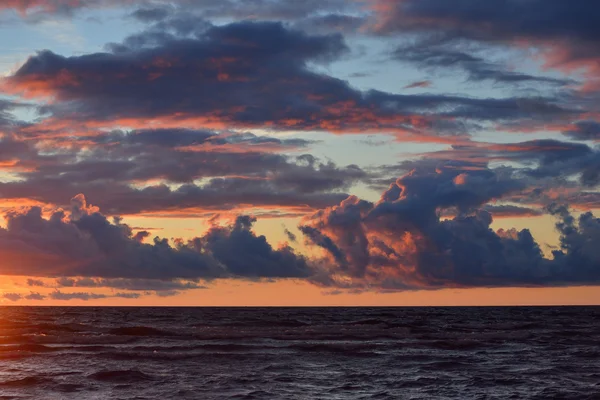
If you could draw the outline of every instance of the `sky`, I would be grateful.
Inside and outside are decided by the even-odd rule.
[[[443,305],[600,304],[600,175],[600,4],[595,0],[306,0],[7,0],[0,2],[0,215],[0,305],[25,305],[314,306],[321,305],[410,306]]]

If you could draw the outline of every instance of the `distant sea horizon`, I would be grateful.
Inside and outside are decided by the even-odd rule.
[[[530,308],[583,307],[600,307],[600,304],[550,304],[488,305],[484,304],[480,305],[384,305],[380,306],[366,305],[98,305],[94,304],[60,305],[46,305],[0,304],[0,307],[27,308],[174,308],[178,309],[185,308],[231,308],[235,309],[240,308],[283,308],[297,309],[300,308],[356,308],[360,309],[369,308],[379,309],[386,308],[522,308]]]

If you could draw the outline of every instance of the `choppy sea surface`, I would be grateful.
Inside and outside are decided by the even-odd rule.
[[[446,399],[600,399],[600,307],[408,308],[121,308],[1,307],[0,312],[0,399]]]

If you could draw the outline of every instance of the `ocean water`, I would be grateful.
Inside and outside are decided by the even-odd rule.
[[[0,311],[0,399],[447,399],[600,399],[600,307],[408,308],[134,308],[2,307]]]

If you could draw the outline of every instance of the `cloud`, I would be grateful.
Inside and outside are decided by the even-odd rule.
[[[114,1],[106,0],[92,1],[86,0],[74,2],[70,0],[4,0],[0,6],[0,9],[14,9],[22,13],[36,12],[63,13],[68,13],[72,10],[81,7],[94,5],[94,3],[99,4],[107,4],[114,3]]]
[[[587,69],[592,87],[598,87],[598,62],[600,31],[595,17],[600,10],[599,4],[593,1],[578,2],[577,6],[561,0],[539,0],[488,2],[484,3],[477,0],[465,0],[455,4],[440,0],[407,0],[403,1],[385,0],[371,0],[371,6],[376,15],[372,29],[381,34],[405,34],[432,35],[444,42],[457,42],[462,40],[489,45],[502,44],[521,48],[526,44],[542,50],[541,55],[545,58],[546,66],[571,71],[582,68]],[[521,74],[508,78],[522,79]]]
[[[49,299],[63,301],[79,300],[86,301],[102,299],[111,298],[115,298],[136,299],[140,297],[140,295],[136,293],[120,293],[106,294],[86,292],[63,292],[56,290],[47,295]]]
[[[311,275],[310,267],[305,259],[286,246],[274,250],[264,236],[257,236],[252,230],[253,219],[249,217],[238,217],[232,226],[212,226],[205,235],[186,242],[177,239],[173,245],[165,239],[155,238],[152,244],[140,243],[129,228],[116,217],[112,223],[94,207],[87,204],[83,195],[73,198],[71,211],[68,216],[64,211],[56,211],[47,219],[43,219],[40,208],[34,207],[22,212],[13,211],[6,215],[6,229],[0,229],[0,249],[3,255],[0,265],[0,273],[6,275],[27,275],[33,277],[57,277],[59,286],[86,287],[110,287],[128,290],[166,290],[199,288],[197,284],[181,282],[225,278],[256,279],[267,278],[299,278]],[[63,279],[70,277],[99,278],[88,280]],[[39,283],[32,279],[31,284]]]
[[[332,32],[355,33],[359,31],[367,22],[366,16],[353,15],[334,13],[330,13],[328,14],[310,16],[300,20],[293,25],[295,27],[304,31],[309,32],[328,33]]]
[[[7,300],[14,302],[18,301],[22,299],[22,295],[17,293],[6,292],[2,294],[2,297]]]
[[[596,141],[600,140],[600,123],[596,121],[588,120],[586,121],[582,121],[576,122],[572,128],[567,130],[562,133],[574,140],[589,140]]]
[[[586,42],[600,39],[600,30],[594,20],[600,6],[595,1],[584,1],[576,7],[561,0],[551,0],[505,1],[497,3],[482,3],[477,0],[462,0],[456,4],[451,4],[442,0],[405,0],[400,2],[393,0],[372,0],[372,4],[380,14],[379,31],[386,32],[413,30],[427,31],[433,29],[450,32],[470,38],[484,40],[510,40],[523,37],[546,39],[561,39],[567,37]]]
[[[594,217],[592,213],[588,212],[581,214],[577,220],[570,214],[569,210],[566,206],[553,204],[548,209],[550,213],[558,217],[559,221],[556,226],[560,234],[560,245],[561,249],[553,251],[556,267],[560,274],[575,275],[577,279],[584,280],[597,281],[600,273],[600,253],[597,244],[600,239],[600,219]]]
[[[482,208],[491,214],[495,218],[504,218],[527,217],[534,217],[543,215],[543,211],[538,209],[531,208],[511,205],[487,205]]]
[[[557,226],[562,233],[563,253],[555,253],[554,259],[546,259],[528,229],[491,230],[492,216],[486,209],[486,203],[508,196],[519,188],[519,183],[502,177],[490,170],[469,171],[465,172],[449,168],[435,170],[420,168],[400,178],[385,192],[377,203],[367,202],[352,196],[337,206],[322,210],[304,219],[301,229],[308,242],[324,250],[325,256],[320,263],[320,270],[311,277],[311,281],[322,286],[356,290],[378,290],[383,291],[442,288],[447,287],[542,286],[582,285],[600,283],[600,258],[591,248],[599,221],[588,213],[576,225],[565,208],[549,208],[552,213],[561,216]],[[443,219],[439,216],[449,209],[457,210],[456,217]]]
[[[53,96],[76,108],[78,118],[103,121],[109,118],[159,118],[204,119],[207,124],[211,121],[250,125],[270,123],[276,126],[297,124],[295,113],[317,112],[315,101],[308,100],[301,89],[316,90],[318,84],[324,85],[318,94],[314,91],[309,95],[328,98],[331,88],[342,93],[331,93],[330,107],[338,101],[335,97],[346,95],[349,90],[343,82],[309,72],[305,66],[308,61],[331,61],[348,49],[340,35],[309,36],[299,31],[290,31],[278,23],[258,23],[240,22],[208,29],[200,39],[178,38],[167,35],[156,43],[143,43],[155,39],[153,34],[139,36],[120,45],[113,45],[113,52],[66,58],[46,50],[29,59],[8,81],[8,87],[27,96]],[[64,118],[76,116],[72,111],[59,105],[48,108]],[[249,96],[253,99],[253,105],[248,104]],[[203,91],[196,90],[200,86],[204,87]],[[139,100],[145,98],[145,106]]]
[[[131,13],[131,17],[132,17],[142,22],[148,23],[161,21],[165,19],[170,16],[173,11],[171,7],[153,7],[151,8],[142,8],[138,9]]]
[[[38,292],[29,292],[31,293],[23,297],[24,299],[29,300],[34,300],[41,301],[47,298],[43,295]]]
[[[297,241],[297,237],[294,233],[290,231],[286,228],[285,227],[284,232],[286,236],[290,242],[294,243]]]
[[[142,7],[131,14],[142,22],[150,22],[163,19],[172,14],[185,11],[212,18],[254,19],[261,20],[295,20],[325,13],[348,11],[358,11],[359,3],[355,4],[340,0],[308,0],[301,2],[290,0],[247,1],[241,0],[180,0],[176,1],[168,0],[79,0],[75,1],[69,0],[4,0],[0,5],[0,9],[12,9],[16,10],[29,19],[35,22],[49,15],[72,16],[75,12],[88,9]]]
[[[132,279],[114,278],[110,279],[102,278],[83,278],[64,277],[56,279],[53,287],[64,288],[64,287],[89,288],[107,288],[132,291],[164,291],[202,289],[207,288],[198,282],[178,280],[137,279]]]
[[[16,179],[0,183],[0,193],[4,199],[33,198],[49,203],[65,206],[65,194],[88,193],[102,209],[111,214],[170,213],[177,211],[190,214],[199,214],[235,209],[260,207],[266,210],[276,210],[293,214],[300,214],[338,202],[345,197],[344,192],[356,183],[367,178],[368,173],[354,165],[342,167],[330,162],[323,162],[310,155],[297,153],[314,142],[301,139],[281,139],[244,133],[234,133],[199,130],[159,129],[127,132],[116,131],[91,137],[18,140],[13,137],[0,138],[0,162]]]
[[[444,43],[432,44],[424,42],[408,46],[402,46],[394,51],[392,57],[397,60],[414,64],[420,68],[435,70],[443,69],[447,72],[458,70],[465,73],[470,81],[490,81],[503,84],[538,83],[564,86],[575,82],[568,79],[561,79],[542,76],[537,76],[508,70],[481,57],[463,51],[455,45]]]
[[[1,295],[1,297],[12,302],[16,302],[22,300],[28,300],[41,301],[46,299],[46,296],[43,295],[37,292],[30,292],[29,294],[25,295],[24,295],[20,293],[6,292]]]
[[[111,214],[133,215],[137,214],[157,216],[209,216],[215,213],[238,210],[253,210],[266,216],[292,216],[305,214],[317,208],[333,204],[345,197],[344,192],[302,192],[295,189],[293,181],[285,188],[281,188],[268,181],[254,180],[242,178],[212,178],[205,184],[184,184],[175,189],[163,184],[153,185],[138,189],[122,184],[107,186],[98,183],[74,185],[58,181],[54,187],[51,181],[40,181],[44,186],[35,186],[36,179],[28,182],[12,182],[0,184],[0,190],[5,198],[21,199],[26,198],[39,198],[49,203],[63,205],[64,193],[85,192],[98,199],[98,203]],[[310,185],[310,181],[304,182],[300,181],[295,185]],[[303,186],[308,190],[311,186]]]
[[[301,278],[309,276],[312,271],[305,258],[296,255],[291,247],[284,245],[276,250],[272,248],[264,236],[257,236],[250,230],[256,219],[248,216],[239,216],[232,226],[227,227],[213,226],[203,237],[190,240],[186,245],[198,251],[209,252],[221,265],[225,265],[229,272],[235,276],[239,276],[255,278]]]
[[[583,110],[572,109],[559,98],[477,98],[446,95],[401,95],[372,90],[360,91],[341,80],[315,71],[310,66],[315,63],[326,63],[338,59],[349,50],[341,34],[309,35],[301,31],[288,29],[280,23],[262,22],[239,22],[209,28],[190,36],[161,32],[146,31],[109,47],[109,51],[81,56],[65,57],[46,50],[33,56],[2,84],[6,91],[26,97],[54,100],[40,109],[46,117],[37,127],[41,132],[120,126],[135,128],[150,123],[164,127],[204,126],[220,129],[225,128],[312,131],[316,130],[340,133],[391,132],[406,140],[447,142],[463,138],[483,122],[514,124],[526,117],[531,124],[568,120],[579,116]]]
[[[505,204],[488,204],[481,207],[481,210],[488,212],[494,219],[503,218],[513,218],[536,217],[544,215],[544,211],[542,209],[527,207]],[[450,208],[443,210],[440,214],[441,217],[456,217],[460,213],[455,209]]]
[[[590,187],[596,186],[600,181],[600,151],[583,143],[575,143],[549,139],[541,139],[522,142],[497,144],[493,143],[477,143],[455,146],[449,151],[429,152],[428,157],[432,159],[443,160],[461,160],[467,162],[478,162],[486,164],[490,161],[508,161],[517,162],[521,164],[517,169],[519,174],[537,179],[550,178],[558,178],[577,177],[582,185]]]
[[[27,286],[36,287],[44,287],[45,285],[44,281],[43,280],[28,278],[26,282]]]
[[[75,300],[80,300],[87,301],[92,300],[103,299],[111,296],[109,296],[102,294],[91,293],[83,292],[78,292],[66,293],[59,291],[55,291],[50,293],[48,297],[53,300],[60,300],[64,301]]]
[[[404,86],[404,89],[419,88],[423,88],[430,87],[432,83],[428,80],[424,80],[422,81],[416,81]]]
[[[15,111],[34,108],[32,104],[3,99],[0,98],[0,132],[4,131],[8,131],[19,128],[25,124],[16,118],[14,114]],[[2,79],[0,76],[0,80]]]

